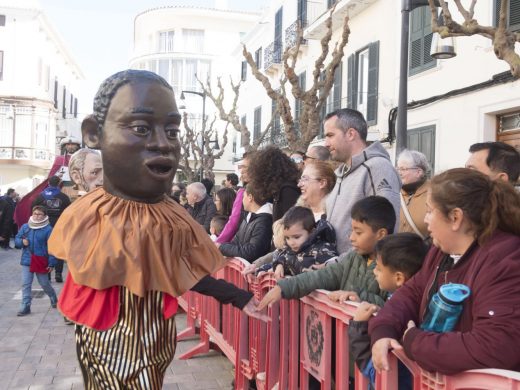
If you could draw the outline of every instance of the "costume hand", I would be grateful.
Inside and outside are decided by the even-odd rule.
[[[276,280],[283,279],[284,277],[284,272],[283,265],[279,264],[278,264],[274,272],[274,276]]]
[[[370,304],[369,302],[361,302],[354,315],[353,320],[356,321],[367,321],[371,318],[373,314],[379,311],[380,307],[374,304]]]
[[[390,338],[382,338],[375,342],[372,347],[372,359],[374,367],[379,374],[382,370],[389,371],[388,354],[391,349],[401,350],[402,347],[397,340]]]
[[[410,320],[407,325],[407,329],[405,331],[403,335],[403,340],[409,330],[416,327],[416,323],[415,325],[414,321]]]
[[[277,302],[282,298],[281,289],[277,284],[276,286],[271,289],[264,297],[260,302],[255,310],[260,311],[262,310],[269,305]]]
[[[328,296],[330,300],[341,303],[347,300],[353,301],[355,302],[359,302],[361,301],[357,293],[353,291],[349,291],[337,290],[339,291],[334,291],[329,293]]]
[[[270,321],[269,320],[269,316],[257,310],[258,303],[254,297],[246,304],[242,310],[246,314],[250,317],[266,322]]]
[[[25,238],[24,239],[23,237],[22,242],[24,246],[29,246],[29,241]]]

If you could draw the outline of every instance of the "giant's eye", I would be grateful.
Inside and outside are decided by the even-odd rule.
[[[144,125],[133,125],[135,126],[130,126],[130,129],[136,134],[141,136],[145,136],[149,134],[150,133],[150,129],[148,126]]]
[[[178,137],[179,132],[179,128],[175,126],[165,127],[165,132],[166,136],[170,139],[177,139]]]

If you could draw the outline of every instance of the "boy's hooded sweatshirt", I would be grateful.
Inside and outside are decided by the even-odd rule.
[[[358,201],[369,196],[377,195],[387,198],[393,206],[396,214],[396,233],[398,228],[400,209],[400,195],[401,181],[390,160],[389,154],[379,142],[375,142],[353,157],[350,168],[344,164],[340,165],[335,171],[337,179],[334,188],[327,198],[326,203],[326,210],[327,218],[334,228],[337,236],[337,249],[340,254],[348,251],[351,247],[350,241],[351,227],[351,208]]]

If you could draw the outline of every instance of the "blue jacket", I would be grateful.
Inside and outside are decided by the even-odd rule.
[[[16,248],[23,248],[20,265],[30,266],[31,260],[31,249],[35,255],[42,256],[48,256],[48,261],[49,267],[54,267],[56,264],[56,258],[48,253],[48,247],[47,243],[52,231],[52,227],[48,225],[40,229],[31,229],[28,224],[24,224],[18,232],[15,238],[15,244]],[[22,241],[25,237],[29,242],[29,246],[24,246]]]

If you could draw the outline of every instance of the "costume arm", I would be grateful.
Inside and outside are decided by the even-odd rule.
[[[244,290],[237,287],[233,284],[229,283],[222,279],[216,279],[209,275],[207,275],[199,281],[196,285],[191,288],[191,290],[204,295],[210,296],[216,299],[222,304],[226,304],[230,303],[237,308],[242,309],[250,301],[253,296],[253,293]]]
[[[235,235],[239,227],[242,209],[242,205],[243,195],[245,190],[243,188],[238,191],[232,208],[232,212],[223,230],[215,242],[222,243],[226,243],[231,241]]]

